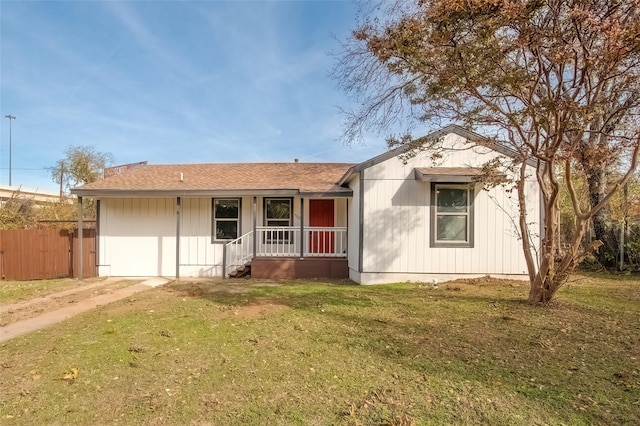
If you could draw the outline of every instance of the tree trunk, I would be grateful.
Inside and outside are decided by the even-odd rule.
[[[605,205],[602,209],[599,210],[593,215],[592,220],[594,230],[595,238],[603,243],[598,252],[595,253],[597,259],[603,266],[612,267],[616,265],[617,244],[616,239],[615,230],[613,226],[611,215],[611,210],[609,205]],[[607,182],[607,172],[603,168],[592,173],[588,178],[590,206],[594,207],[606,197],[608,187]]]
[[[545,304],[551,301],[557,291],[567,279],[556,276],[552,276],[548,274],[544,277],[542,274],[538,273],[530,286],[530,290],[528,299],[528,303],[533,304]]]
[[[596,241],[581,250],[581,245],[588,223],[589,217],[584,215],[576,218],[577,222],[574,234],[568,248],[559,259],[554,249],[554,231],[558,230],[559,224],[556,219],[557,206],[547,206],[548,217],[555,219],[547,221],[547,229],[551,229],[551,233],[547,233],[543,242],[543,255],[539,270],[534,279],[530,284],[530,289],[528,301],[531,304],[542,304],[550,302],[558,290],[567,280],[577,265],[581,263],[585,256],[601,247],[601,241]]]

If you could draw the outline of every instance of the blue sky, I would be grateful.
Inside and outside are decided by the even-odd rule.
[[[355,23],[355,8],[351,1],[14,1],[0,0],[0,184],[8,185],[9,151],[9,114],[17,116],[12,125],[12,184],[44,190],[56,190],[46,168],[54,165],[68,146],[90,145],[114,155],[116,164],[144,161],[157,164],[214,162],[306,161],[359,162],[385,151],[384,141],[378,137],[366,138],[365,146],[345,146],[340,139],[343,118],[336,107],[349,107],[349,100],[328,75],[336,62],[329,52],[340,50],[338,40],[345,38]]]

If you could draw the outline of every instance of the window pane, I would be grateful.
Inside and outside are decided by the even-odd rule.
[[[215,218],[228,218],[235,219],[239,218],[239,200],[235,199],[228,200],[215,200]]]
[[[447,241],[462,242],[467,241],[467,215],[437,215],[437,241]]]
[[[468,190],[465,188],[445,188],[440,187],[436,188],[437,206],[437,212],[467,212],[467,205],[468,201],[467,198]]]
[[[285,219],[289,220],[291,217],[291,211],[290,200],[266,200],[266,219]]]
[[[237,221],[216,221],[216,234],[215,239],[233,239],[237,238]]]

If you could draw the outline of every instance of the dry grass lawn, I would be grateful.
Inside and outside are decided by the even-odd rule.
[[[173,283],[71,319],[58,326],[0,344],[0,423],[11,425],[51,424],[248,425],[298,425],[553,424],[640,424],[640,279],[636,276],[605,276],[575,277],[548,307],[533,307],[524,303],[528,288],[520,282],[487,280],[449,282],[434,290],[431,285],[401,284],[368,287],[326,282],[262,282],[254,281]]]

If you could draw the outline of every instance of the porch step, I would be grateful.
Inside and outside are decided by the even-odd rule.
[[[251,263],[250,261],[246,263],[244,264],[246,265],[241,266],[234,271],[230,273],[229,272],[229,277],[232,278],[249,278],[251,275]]]

